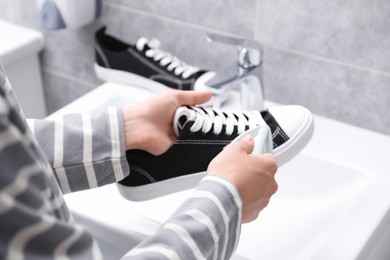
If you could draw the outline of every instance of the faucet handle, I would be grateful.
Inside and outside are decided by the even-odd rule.
[[[227,44],[227,45],[242,46],[244,45],[246,40],[245,39],[236,37],[223,35],[211,33],[206,33],[207,40],[210,42],[215,42]]]
[[[229,45],[237,46],[239,51],[238,52],[238,62],[240,66],[246,69],[255,67],[259,65],[262,61],[263,49],[262,45],[258,42],[251,39],[247,39],[236,37],[217,34],[211,33],[207,33],[206,36],[208,41],[221,43]]]
[[[261,53],[263,52],[263,48],[261,44],[257,41],[250,39],[243,38],[232,36],[223,35],[212,33],[206,33],[207,40],[210,42],[216,42],[225,44],[229,45],[233,45],[239,47],[239,48],[254,49],[259,50],[260,54]]]

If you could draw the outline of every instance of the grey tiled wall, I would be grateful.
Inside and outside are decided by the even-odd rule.
[[[94,76],[92,65],[94,60],[93,45],[93,32],[102,25],[108,25],[108,33],[133,43],[139,36],[155,37],[161,40],[163,49],[171,52],[191,64],[216,70],[235,59],[236,49],[216,43],[210,44],[205,39],[205,31],[235,36],[253,38],[263,43],[265,47],[265,89],[268,99],[285,104],[297,103],[306,106],[315,113],[386,134],[390,134],[390,62],[390,0],[332,0],[324,1],[302,0],[213,0],[103,0],[102,17],[94,23],[76,31],[43,31],[46,37],[45,49],[42,55],[43,71],[48,112],[52,112],[102,83]],[[34,28],[40,29],[37,17],[34,0],[2,0],[0,18]]]

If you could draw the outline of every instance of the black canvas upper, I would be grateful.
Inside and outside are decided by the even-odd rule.
[[[278,147],[287,141],[289,138],[287,134],[285,132],[280,126],[273,116],[266,110],[264,111],[262,111],[261,114],[264,120],[270,128],[272,135],[273,145],[273,149],[277,148]]]
[[[146,51],[151,48],[146,44],[143,50],[139,51],[135,46],[124,42],[105,33],[105,26],[96,32],[95,37],[96,45],[97,47],[95,52],[97,64],[103,67],[133,73],[155,81],[174,89],[193,90],[195,81],[202,75],[208,71],[204,70],[201,70],[193,74],[185,80],[179,75],[177,75],[172,71],[167,70],[168,65],[164,66],[152,58],[145,55]]]
[[[214,134],[212,127],[209,132],[205,133],[201,131],[193,132],[190,129],[195,121],[185,121],[177,139],[167,152],[159,156],[155,156],[140,150],[131,150],[127,151],[127,157],[130,168],[130,175],[119,182],[123,185],[128,186],[138,186],[184,175],[206,171],[211,160],[227,145],[238,135],[237,126],[231,135],[227,135],[224,128],[220,134]],[[273,136],[274,145],[274,149],[286,142],[288,137],[271,114],[267,111],[260,112],[270,128]]]

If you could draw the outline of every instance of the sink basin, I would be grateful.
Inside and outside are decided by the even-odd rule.
[[[237,252],[252,259],[287,259],[316,259],[310,255],[306,257],[302,255],[321,245],[327,232],[348,207],[353,203],[364,190],[367,177],[362,171],[318,158],[304,152],[280,169],[277,174],[279,190],[272,199],[270,204],[261,214],[257,221],[243,226],[241,240]],[[326,259],[347,259],[335,257]],[[261,244],[261,250],[258,249]]]
[[[307,147],[293,160],[280,168],[276,176],[279,186],[278,191],[256,221],[243,225],[240,242],[232,259],[270,259],[274,260],[337,259],[390,259],[390,230],[389,226],[390,222],[390,168],[387,163],[390,152],[390,137],[325,118],[314,115],[316,128],[313,138]],[[178,206],[191,194],[192,190],[188,190],[144,202],[133,202],[122,199],[114,184],[95,189],[69,194],[65,198],[76,219],[88,228],[97,238],[107,256],[120,256],[144,239],[153,234]],[[112,105],[133,104],[153,95],[148,91],[123,85],[106,83],[55,113],[51,117],[66,113],[96,110]],[[234,110],[239,107],[234,95],[225,105],[226,109]],[[277,104],[267,102],[267,106],[273,106]]]

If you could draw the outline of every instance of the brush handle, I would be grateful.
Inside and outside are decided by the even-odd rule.
[[[245,136],[247,135],[251,135],[253,137],[254,141],[254,145],[253,149],[251,153],[254,154],[260,155],[261,154],[269,153],[273,153],[273,146],[272,135],[270,129],[267,125],[262,125],[250,129],[241,134],[235,138],[232,142],[236,142],[240,140]]]

